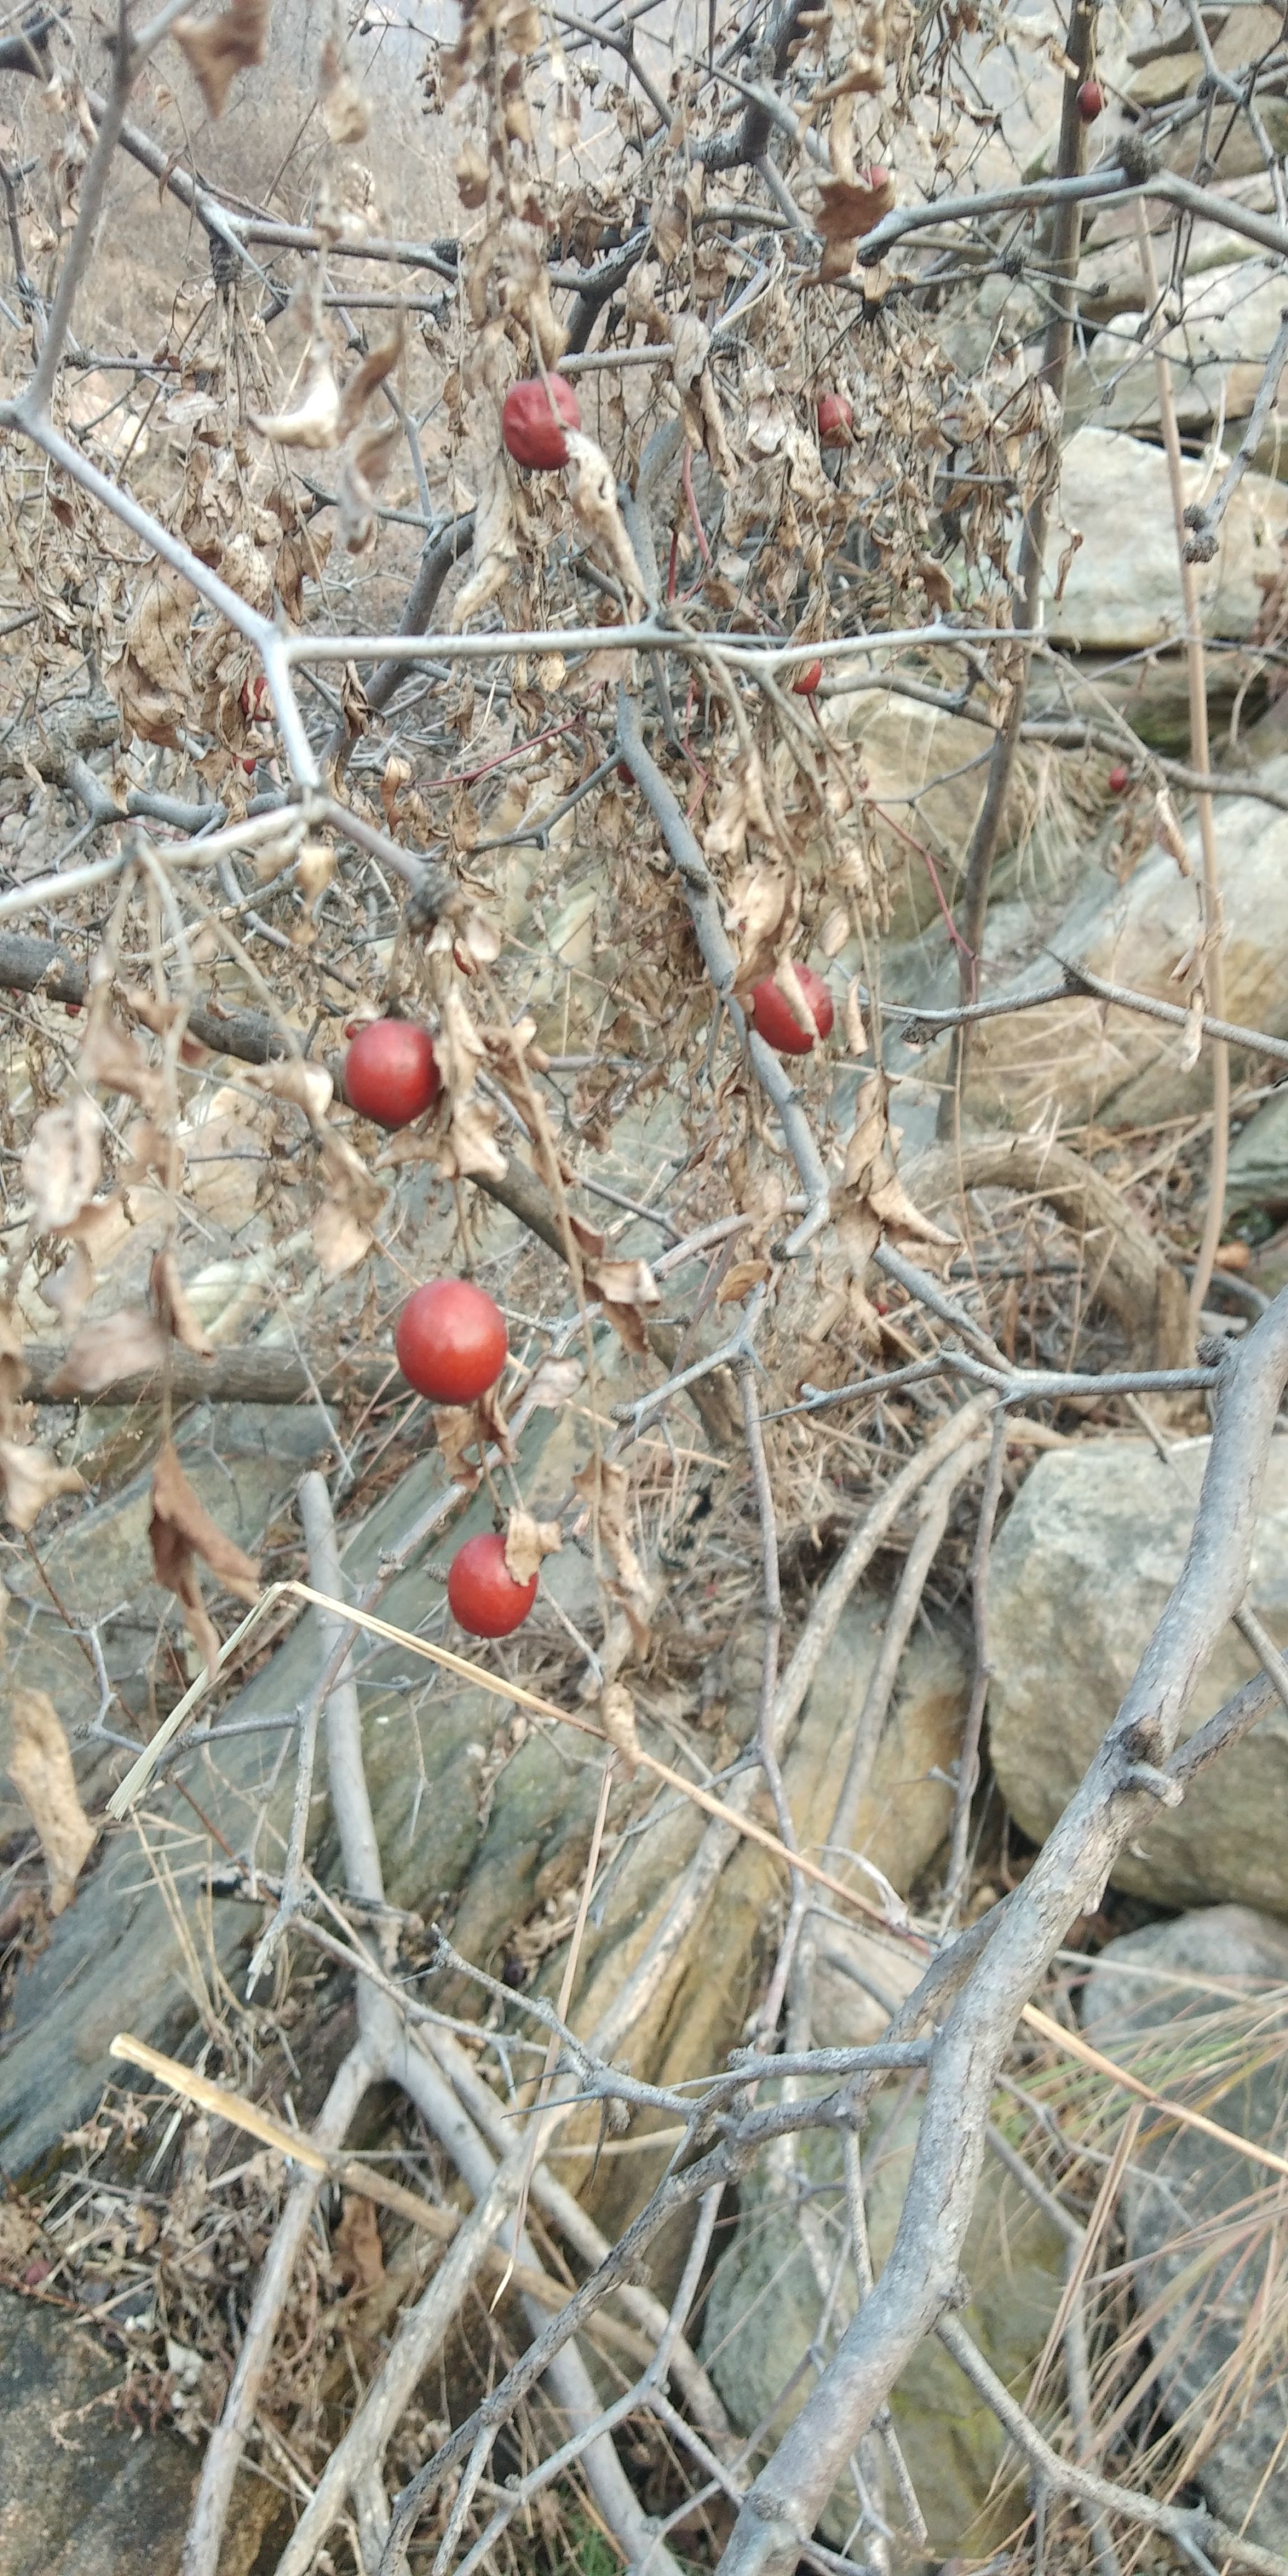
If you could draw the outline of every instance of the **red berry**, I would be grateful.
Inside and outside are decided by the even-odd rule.
[[[81,1015],[82,1005],[76,1002],[69,1002],[64,1005],[65,1015],[70,1018],[77,1018]]]
[[[1108,787],[1113,794],[1119,795],[1125,792],[1130,782],[1130,773],[1125,765],[1117,764],[1110,770],[1108,777]]]
[[[400,1127],[422,1114],[434,1101],[440,1089],[440,1077],[430,1036],[424,1029],[409,1021],[386,1019],[370,1023],[356,1033],[346,1055],[343,1071],[344,1090],[349,1103],[357,1112],[388,1128]]]
[[[809,664],[801,675],[793,684],[793,695],[810,696],[818,689],[823,673],[823,666],[820,659],[816,659]]]
[[[866,172],[866,184],[873,193],[881,191],[889,184],[890,173],[883,165],[872,164]]]
[[[499,1308],[486,1293],[467,1280],[451,1278],[432,1281],[414,1292],[403,1307],[396,1330],[395,1351],[403,1375],[418,1392],[435,1403],[457,1406],[470,1404],[494,1384],[504,1365],[508,1350],[507,1328]]]
[[[833,1025],[834,1013],[832,999],[823,978],[807,965],[795,966],[807,1008],[814,1020],[816,1037],[809,1035],[799,1022],[786,996],[771,976],[753,987],[751,1016],[754,1029],[772,1048],[782,1054],[804,1054],[811,1051],[817,1039],[826,1039]]]
[[[823,396],[817,404],[817,426],[820,443],[824,446],[842,446],[848,443],[853,419],[852,406],[845,397],[833,392]]]
[[[525,1584],[514,1581],[505,1562],[505,1540],[497,1534],[480,1534],[466,1541],[455,1555],[448,1574],[447,1591],[451,1611],[466,1633],[483,1638],[499,1638],[514,1632],[529,1615],[536,1595],[538,1578],[534,1573]]]
[[[1105,102],[1102,85],[1094,78],[1088,78],[1081,85],[1077,93],[1077,105],[1080,118],[1084,123],[1089,124],[1097,120],[1103,112]]]
[[[565,429],[581,430],[581,416],[576,394],[566,379],[554,374],[546,382],[538,378],[518,382],[508,391],[502,411],[502,431],[505,448],[520,465],[539,470],[554,470],[568,463]]]
[[[634,773],[624,760],[618,760],[616,774],[618,779],[624,786],[633,787],[635,783]]]

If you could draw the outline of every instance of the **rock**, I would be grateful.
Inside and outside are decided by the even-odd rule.
[[[822,717],[829,734],[859,756],[875,808],[876,835],[886,867],[891,908],[890,939],[905,939],[943,917],[934,884],[937,873],[946,901],[952,901],[986,786],[988,737],[978,725],[895,693],[867,691],[823,702]],[[1013,821],[1023,808],[1028,759],[1021,754],[1012,796]],[[832,863],[820,841],[816,860],[821,871],[829,871]],[[956,682],[945,673],[941,685],[952,687]]]
[[[848,2255],[839,2141],[821,2133],[805,2133],[798,2142],[798,2180],[770,2171],[743,2188],[739,2224],[714,2273],[701,2349],[734,2422],[748,2434],[771,2418],[766,2446],[782,2436],[813,2382],[807,2355],[816,2342],[833,2273],[841,2265],[843,2277],[825,2341],[830,2353],[855,2309],[855,2282]],[[1001,2432],[948,2355],[932,2339],[916,2353],[892,2394],[892,2414],[935,2552],[984,2558],[1012,2532],[1022,2510],[1022,2484],[1013,2471],[995,2485],[1007,2449]],[[1019,2395],[1045,2342],[1061,2294],[1065,2247],[1058,2231],[997,2162],[986,2164],[961,2266],[973,2293],[964,2314],[968,2329],[1005,2382]],[[916,2138],[918,2110],[911,2104],[883,2126],[879,2109],[871,2125],[865,2168],[866,2205],[874,2265],[879,2272],[893,2242]],[[824,2533],[838,2544],[852,2527],[858,2510],[853,2488],[839,2488],[822,2522]],[[775,2402],[798,2369],[797,2383],[775,2414]],[[898,2505],[888,2491],[883,2509],[897,2523]]]
[[[972,1047],[966,1097],[969,1116],[1025,1130],[1059,1106],[1061,1125],[1129,1126],[1201,1111],[1210,1099],[1210,1052],[1187,1071],[1181,1062],[1182,1031],[1089,997],[1070,999],[979,1024]],[[1193,949],[1199,926],[1197,879],[1182,876],[1173,857],[1156,845],[1120,888],[1100,870],[1048,938],[1047,952],[1010,981],[989,991],[1020,996],[1052,982],[1057,958],[1081,965],[1102,979],[1176,1003],[1179,989],[1174,972]],[[1226,1017],[1277,1037],[1288,1034],[1288,814],[1253,798],[1235,797],[1221,801],[1217,860],[1226,931],[1224,950]],[[1263,781],[1279,790],[1288,789],[1288,757],[1279,755],[1263,764]],[[1197,833],[1192,823],[1184,835],[1197,870]]]
[[[1226,1200],[1227,1213],[1233,1215],[1256,1207],[1279,1213],[1288,1210],[1288,1085],[1282,1085],[1259,1107],[1234,1140],[1230,1148]]]
[[[1078,650],[1141,649],[1176,636],[1184,631],[1175,531],[1167,464],[1161,449],[1100,426],[1080,428],[1065,450],[1044,581],[1044,622],[1051,642]],[[1257,576],[1280,568],[1279,542],[1288,528],[1288,495],[1278,483],[1254,472],[1246,475],[1222,521],[1214,560],[1195,569],[1204,632],[1211,637],[1244,638],[1265,604]],[[1211,480],[1202,465],[1185,466],[1186,499],[1202,498]],[[1082,534],[1058,599],[1059,567],[1073,531]],[[1266,348],[1278,324],[1277,306]]]
[[[108,1675],[141,1721],[151,1707],[149,1678],[161,1616],[173,1614],[173,1598],[153,1583],[149,1542],[151,1464],[100,1504],[81,1511],[40,1548],[48,1583],[72,1619],[100,1630]],[[178,1428],[177,1443],[184,1470],[205,1507],[229,1537],[252,1555],[306,1465],[331,1450],[330,1429],[314,1407],[220,1406],[195,1408]],[[90,1808],[120,1773],[119,1757],[102,1744],[76,1745],[76,1729],[98,1713],[100,1691],[91,1655],[72,1635],[30,1566],[12,1579],[8,1631],[10,1680],[49,1691],[74,1747],[81,1802]],[[9,1718],[6,1698],[0,1695],[0,1838],[25,1830],[27,1817],[8,1778]],[[152,1446],[156,1440],[156,1412],[149,1408],[144,1419]],[[119,1707],[106,1716],[117,1733],[125,1731]],[[25,1618],[12,1594],[20,1591],[28,1604]],[[172,1668],[164,1677],[178,1695]]]
[[[1218,422],[1243,420],[1252,409],[1278,329],[1283,302],[1282,283],[1263,262],[1244,259],[1208,271],[1196,281],[1187,273],[1184,322],[1176,322],[1160,343],[1172,366],[1177,421],[1183,434],[1197,435]],[[1137,267],[1136,307],[1119,307],[1112,330],[1098,333],[1071,373],[1070,414],[1075,422],[1144,437],[1159,430],[1160,416],[1153,347],[1133,359],[1127,355],[1132,338],[1146,329]],[[1170,507],[1158,526],[1176,556]],[[1206,459],[1194,477],[1196,487],[1211,480]],[[1133,531],[1133,561],[1140,543]]]
[[[1120,2204],[1138,2316],[1153,2320],[1158,2397],[1185,2451],[1184,2476],[1195,2476],[1213,2512],[1264,2549],[1288,2550],[1288,2394],[1269,2313],[1280,2296],[1274,2177],[1233,2150],[1184,2127],[1152,2127],[1148,2120],[1124,2173]],[[1283,2151],[1288,2135],[1288,1930],[1250,1909],[1229,1904],[1149,1926],[1109,1945],[1083,1990],[1084,2025],[1098,2048],[1213,2114],[1227,2128]],[[1236,2031],[1247,2070],[1235,2084],[1227,2081]],[[1218,2066],[1222,2081],[1217,2102],[1211,2077]],[[1261,2196],[1255,2219],[1248,2208],[1253,2195]]]
[[[1182,1564],[1210,1444],[1205,1438],[1181,1442],[1164,1463],[1149,1444],[1114,1439],[1076,1445],[1041,1456],[1012,1507],[993,1550],[989,1622],[995,1670],[989,1697],[990,1754],[1003,1797],[1023,1831],[1039,1843],[1050,1832],[1115,1713]],[[1235,1899],[1288,1917],[1288,1713],[1276,1706],[1252,1733],[1203,1775],[1178,1809],[1161,1812],[1123,1853],[1113,1873],[1117,1884],[1171,1908]],[[1288,1439],[1272,1441],[1247,1597],[1280,1646],[1288,1645]],[[1184,1724],[1188,1734],[1258,1669],[1251,1652],[1230,1625],[1200,1678]]]
[[[774,1860],[745,1842],[721,1874],[646,2012],[639,2017],[621,2054],[635,2074],[671,2087],[717,2068],[743,2037],[785,1913],[785,1876]],[[965,1655],[953,1631],[922,1628],[907,1651],[868,1794],[860,1806],[852,1845],[904,1894],[928,1864],[949,1830],[953,1795],[946,1774],[956,1756],[969,1685]],[[647,1947],[706,1826],[700,1810],[678,1803],[665,1806],[657,1823],[627,1842],[614,1865],[602,1922],[588,1925],[573,2022],[584,2035],[600,2020]],[[785,1784],[801,1847],[819,1853],[827,1840],[869,1675],[876,1658],[885,1605],[864,1593],[850,1605],[818,1670],[784,1766]],[[585,2196],[601,2227],[613,2233],[629,2223],[661,2177],[668,2149],[605,2162]],[[738,1656],[719,1757],[724,1759],[753,1732],[759,1652]],[[892,1997],[906,1991],[904,1951],[848,1932],[836,1934],[838,1950],[857,1940],[860,1963]],[[574,2116],[561,2135],[566,2143],[587,2146],[598,2136],[598,2115],[591,2110]],[[841,1972],[828,1967],[828,1991],[840,1994]],[[556,1986],[563,1950],[549,1964],[548,1983]],[[757,1812],[772,1827],[774,1812],[764,1797]]]

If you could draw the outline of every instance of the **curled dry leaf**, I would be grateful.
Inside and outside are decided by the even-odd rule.
[[[726,924],[738,950],[734,992],[742,996],[766,976],[785,965],[786,953],[795,936],[801,913],[801,883],[795,871],[783,862],[763,858],[740,872],[733,884],[726,909]],[[786,995],[806,1027],[811,1026],[798,990],[798,1001]]]
[[[862,1293],[862,1280],[869,1258],[887,1232],[897,1240],[948,1249],[957,1240],[922,1215],[908,1197],[896,1171],[894,1145],[888,1117],[888,1083],[881,1074],[871,1076],[859,1093],[855,1124],[847,1143],[843,1180],[832,1201],[837,1234],[851,1265],[859,1326],[875,1331],[875,1319]]]
[[[149,1065],[135,1039],[113,1018],[107,988],[100,985],[92,1000],[86,1031],[78,1059],[78,1072],[83,1082],[129,1095],[151,1114],[157,1107],[162,1079],[159,1069]]]
[[[223,1585],[242,1599],[253,1603],[259,1588],[259,1567],[211,1519],[186,1477],[171,1441],[162,1446],[153,1472],[150,1535],[156,1579],[180,1599],[189,1631],[212,1675],[217,1665],[219,1640],[203,1603],[195,1560],[200,1556]]]
[[[321,112],[328,139],[336,146],[356,144],[365,138],[371,122],[371,110],[354,77],[342,48],[330,36],[323,44],[320,67]]]
[[[596,1522],[598,1538],[613,1563],[615,1580],[607,1587],[625,1610],[637,1654],[646,1651],[656,1596],[637,1555],[628,1526],[630,1499],[630,1472],[618,1462],[592,1457],[572,1479],[574,1488],[589,1504]]]
[[[347,1140],[328,1127],[321,1133],[321,1155],[328,1193],[313,1217],[311,1231],[321,1270],[328,1280],[344,1275],[366,1256],[373,1240],[373,1229],[383,1212],[386,1196],[364,1162]]]
[[[772,1265],[766,1260],[750,1259],[732,1265],[719,1284],[715,1300],[717,1307],[733,1302],[742,1302],[756,1286],[769,1279]]]
[[[154,1176],[164,1189],[174,1192],[181,1188],[185,1167],[183,1149],[176,1139],[152,1120],[142,1118],[131,1125],[126,1138],[130,1159],[120,1175],[126,1183],[143,1183]]]
[[[402,353],[403,341],[402,315],[394,316],[391,334],[367,353],[346,383],[341,397],[339,419],[340,437],[347,437],[357,426],[368,401],[392,371]]]
[[[212,1357],[213,1347],[200,1325],[184,1289],[173,1249],[166,1245],[154,1258],[151,1275],[151,1289],[161,1327],[190,1352],[202,1357]]]
[[[333,1080],[323,1067],[298,1057],[288,1057],[245,1068],[243,1078],[250,1086],[301,1108],[315,1128],[321,1124],[333,1095]]]
[[[500,431],[499,405],[491,404],[491,445],[483,451],[478,478],[470,574],[457,596],[450,620],[450,631],[458,632],[508,583],[518,550],[513,492],[507,475]]]
[[[350,2293],[361,2295],[377,2287],[385,2277],[383,2250],[376,2210],[372,2202],[362,2194],[344,2194],[340,2219],[332,2233],[332,2249],[342,2285]]]
[[[846,989],[843,1007],[843,1021],[845,1030],[847,1051],[858,1058],[867,1051],[869,1041],[864,1017],[860,979],[856,976],[850,979]]]
[[[116,1315],[80,1324],[48,1389],[52,1397],[91,1396],[115,1382],[155,1375],[165,1363],[170,1339],[152,1314],[141,1307],[121,1309]]]
[[[185,16],[175,21],[173,32],[198,83],[209,115],[216,120],[222,115],[233,79],[240,70],[258,66],[264,62],[270,15],[270,0],[234,0],[225,13],[214,21],[201,21]]]
[[[372,550],[377,532],[377,508],[375,496],[397,452],[403,434],[396,422],[371,431],[347,448],[338,470],[339,532],[342,545],[350,555],[360,556]]]
[[[86,1094],[80,1093],[70,1102],[43,1112],[36,1122],[22,1165],[22,1178],[32,1205],[32,1223],[37,1232],[59,1231],[72,1225],[87,1201],[91,1199],[101,1177],[102,1115]]]
[[[173,749],[181,748],[181,729],[189,714],[192,593],[178,576],[160,568],[146,576],[138,588],[119,650],[104,660],[105,684],[118,705],[125,734]]]
[[[599,1714],[604,1733],[620,1755],[628,1778],[634,1778],[638,1766],[640,1750],[634,1698],[629,1688],[617,1679],[606,1683],[600,1695]]]
[[[647,586],[624,523],[617,497],[616,478],[601,448],[583,432],[570,430],[566,433],[568,486],[573,513],[593,551],[597,551],[603,567],[616,574],[626,594],[628,616],[637,614],[647,600]]]
[[[602,1301],[603,1312],[626,1347],[634,1356],[642,1356],[648,1348],[644,1317],[647,1311],[661,1306],[661,1292],[646,1260],[641,1259],[596,1261],[587,1265],[585,1276],[588,1290]]]
[[[43,1448],[0,1438],[0,1480],[3,1484],[7,1518],[22,1534],[30,1530],[47,1503],[65,1494],[85,1491],[84,1483],[76,1468],[59,1466]]]
[[[549,1409],[560,1409],[578,1390],[585,1374],[581,1360],[548,1356],[540,1362],[526,1389],[526,1401],[533,1406]]]
[[[50,1882],[49,1901],[51,1914],[60,1914],[71,1901],[77,1878],[96,1840],[95,1830],[84,1814],[78,1794],[67,1736],[51,1699],[44,1691],[18,1686],[11,1697],[13,1739],[8,1771],[29,1813],[44,1854]]]
[[[467,1492],[474,1492],[480,1480],[481,1470],[478,1462],[467,1454],[480,1442],[480,1427],[474,1406],[451,1407],[431,1407],[431,1418],[438,1447],[449,1481]]]
[[[370,1229],[355,1216],[352,1210],[331,1198],[321,1201],[312,1218],[310,1229],[315,1252],[323,1279],[329,1282],[347,1274],[362,1261],[370,1250],[373,1238]]]
[[[558,1521],[539,1521],[524,1508],[511,1510],[507,1527],[504,1552],[507,1569],[515,1583],[525,1584],[537,1574],[546,1555],[560,1551],[562,1547],[562,1531]]]
[[[261,435],[282,446],[316,451],[334,448],[341,439],[342,400],[334,375],[330,348],[323,342],[313,343],[300,400],[292,410],[276,415],[250,414],[252,425]]]
[[[1188,878],[1193,874],[1193,863],[1173,801],[1167,789],[1163,787],[1157,791],[1154,802],[1155,831],[1161,845],[1175,861],[1182,876]]]

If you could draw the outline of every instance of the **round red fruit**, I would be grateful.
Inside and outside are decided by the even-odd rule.
[[[623,786],[634,787],[635,783],[634,773],[624,760],[618,760],[616,774],[619,781]]]
[[[502,413],[502,431],[505,447],[518,464],[537,470],[553,471],[568,463],[565,430],[581,430],[581,416],[576,394],[567,380],[555,374],[547,380],[536,378],[515,383],[507,394]]]
[[[383,1018],[360,1029],[348,1049],[343,1070],[344,1091],[351,1106],[362,1115],[387,1128],[397,1128],[412,1121],[433,1104],[442,1084],[429,1032],[409,1021]]]
[[[395,1350],[403,1375],[418,1392],[436,1404],[459,1406],[471,1404],[494,1384],[504,1365],[508,1350],[507,1328],[499,1308],[485,1292],[465,1279],[441,1279],[416,1289],[403,1307],[396,1330]]]
[[[505,1542],[500,1535],[488,1534],[472,1537],[460,1547],[449,1569],[447,1588],[449,1605],[460,1626],[469,1634],[482,1638],[499,1638],[514,1632],[529,1615],[537,1592],[537,1577],[534,1573],[525,1584],[514,1581],[505,1562]]]
[[[1126,766],[1118,764],[1109,771],[1108,786],[1113,795],[1121,795],[1126,791],[1130,782],[1130,775]]]
[[[1086,125],[1095,122],[1103,112],[1105,102],[1103,89],[1099,81],[1089,77],[1081,85],[1077,93],[1077,105],[1080,118]]]
[[[772,976],[755,985],[752,994],[752,1026],[765,1042],[781,1054],[804,1054],[811,1051],[817,1039],[826,1039],[833,1025],[834,1011],[831,996],[822,977],[808,965],[797,965],[795,969],[807,1008],[813,1018],[815,1034],[811,1036],[799,1022],[787,998]]]
[[[818,688],[823,674],[823,666],[820,659],[815,659],[805,669],[800,676],[793,684],[793,695],[812,696]]]
[[[848,443],[853,419],[852,406],[844,396],[833,392],[824,395],[817,404],[817,426],[820,443],[824,446],[841,446]]]

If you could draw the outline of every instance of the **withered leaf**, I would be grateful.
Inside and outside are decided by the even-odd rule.
[[[46,1110],[36,1121],[22,1165],[23,1182],[32,1204],[32,1222],[37,1232],[57,1231],[71,1226],[97,1187],[101,1176],[102,1114],[83,1092],[69,1103]]]
[[[560,1409],[577,1391],[585,1374],[580,1360],[548,1356],[540,1362],[526,1390],[526,1401],[531,1405],[548,1409]]]
[[[345,2193],[340,2218],[332,2233],[332,2248],[342,2284],[346,2289],[360,2294],[376,2287],[384,2278],[383,2250],[375,2205],[362,2194]]]
[[[582,432],[568,430],[566,437],[570,500],[575,518],[606,569],[616,573],[626,594],[628,616],[636,614],[646,602],[647,586],[627,531],[617,497],[616,478],[606,457],[595,441]]]
[[[311,1221],[311,1235],[323,1279],[330,1281],[345,1275],[362,1261],[370,1250],[373,1238],[370,1228],[346,1205],[333,1197],[320,1202]]]
[[[333,38],[328,37],[322,48],[320,73],[322,119],[329,139],[335,145],[356,144],[364,139],[370,127],[371,109],[355,79],[344,54]]]
[[[6,1515],[14,1527],[24,1533],[30,1530],[46,1504],[64,1494],[85,1491],[84,1481],[74,1467],[60,1467],[43,1448],[0,1438],[0,1479],[4,1489]]]
[[[767,1261],[754,1259],[733,1264],[725,1274],[718,1287],[715,1300],[717,1307],[732,1302],[741,1302],[753,1289],[771,1276],[771,1266]]]
[[[48,1391],[57,1398],[76,1395],[91,1396],[114,1382],[156,1374],[164,1364],[170,1346],[166,1332],[145,1308],[124,1308],[115,1315],[80,1324]]]
[[[628,1778],[634,1778],[638,1765],[640,1751],[634,1698],[628,1687],[618,1680],[611,1680],[604,1685],[599,1702],[599,1714],[604,1733],[620,1754]]]
[[[20,1329],[12,1307],[0,1305],[0,1430],[7,1434],[14,1428],[21,1394],[29,1376]]]
[[[83,1082],[129,1095],[150,1113],[156,1108],[161,1088],[161,1071],[149,1065],[135,1039],[112,1017],[107,989],[101,986],[92,1001],[86,1031],[78,1059],[78,1071]]]
[[[376,494],[396,454],[402,434],[397,422],[370,432],[345,450],[339,469],[339,531],[342,544],[350,555],[360,556],[370,551],[377,533]]]
[[[506,1567],[515,1583],[525,1584],[539,1571],[545,1556],[562,1549],[562,1531],[558,1521],[539,1521],[524,1508],[515,1508],[509,1515],[504,1550]]]
[[[335,378],[329,346],[319,341],[312,349],[300,399],[293,409],[276,415],[250,414],[252,425],[263,436],[280,445],[313,451],[329,449],[338,444],[341,436],[342,399]]]
[[[166,1246],[156,1254],[152,1267],[151,1288],[160,1324],[185,1348],[199,1357],[212,1357],[213,1346],[200,1325],[180,1278],[176,1257],[172,1247]]]
[[[189,586],[167,570],[157,569],[141,582],[119,650],[105,660],[104,674],[107,687],[119,707],[125,732],[175,750],[181,746],[181,729],[190,709],[190,634],[193,602]]]
[[[253,1065],[243,1068],[243,1078],[250,1086],[301,1108],[314,1126],[322,1120],[331,1101],[334,1088],[330,1074],[321,1066],[296,1056],[274,1060],[262,1065]]]
[[[179,1598],[189,1630],[212,1675],[217,1666],[219,1641],[202,1599],[195,1559],[200,1556],[223,1585],[242,1599],[253,1603],[259,1588],[259,1567],[211,1519],[185,1475],[172,1442],[164,1442],[153,1471],[150,1537],[156,1579]]]
[[[339,434],[344,438],[356,427],[371,395],[384,381],[398,361],[403,345],[402,315],[395,316],[390,336],[367,353],[345,385],[340,403]]]
[[[234,76],[242,69],[256,67],[264,62],[270,15],[270,0],[232,0],[232,5],[216,20],[202,21],[185,16],[175,21],[173,32],[198,83],[208,113],[216,120],[222,115]]]
[[[431,1417],[437,1442],[449,1480],[467,1492],[473,1492],[479,1483],[481,1470],[476,1458],[471,1458],[468,1453],[479,1446],[481,1438],[479,1421],[473,1406],[431,1407]]]
[[[97,1836],[85,1815],[78,1795],[68,1741],[54,1704],[45,1691],[19,1686],[11,1694],[13,1738],[8,1771],[27,1809],[39,1839],[49,1873],[51,1914],[60,1914],[72,1900],[76,1880]]]
[[[628,1526],[630,1494],[630,1472],[618,1462],[592,1457],[572,1480],[574,1488],[589,1504],[597,1525],[598,1538],[613,1562],[616,1580],[608,1587],[624,1607],[637,1652],[646,1650],[655,1595],[637,1555]]]

